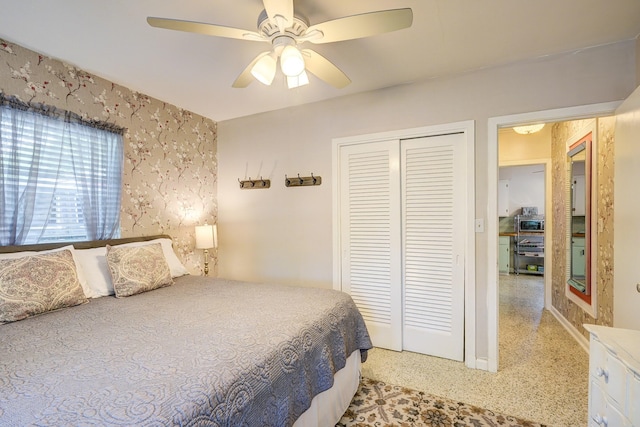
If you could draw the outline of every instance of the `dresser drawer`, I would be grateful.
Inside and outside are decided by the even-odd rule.
[[[585,329],[590,332],[589,395],[589,412],[588,425],[593,427],[616,426],[631,426],[640,427],[640,331],[602,326],[584,324]]]
[[[609,352],[598,340],[591,340],[590,347],[590,375],[592,379],[609,398],[609,402],[616,404],[621,411],[625,409],[627,385],[627,377],[628,371],[624,364],[614,355]]]
[[[635,375],[630,372],[629,377],[629,384],[628,382],[629,391],[627,413],[632,425],[636,426],[640,426],[640,376]]]
[[[598,427],[633,427],[632,423],[624,417],[618,408],[606,395],[602,389],[598,380],[592,377],[590,383],[589,422],[589,426]]]

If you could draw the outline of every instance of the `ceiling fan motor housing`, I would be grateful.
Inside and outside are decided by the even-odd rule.
[[[294,40],[298,37],[300,37],[305,33],[309,26],[307,19],[300,15],[295,15],[293,21],[293,25],[285,29],[284,34],[281,33],[280,30],[276,24],[270,21],[265,10],[263,10],[259,16],[257,25],[259,34],[263,35],[264,37],[273,41],[275,37],[280,36],[287,35]]]

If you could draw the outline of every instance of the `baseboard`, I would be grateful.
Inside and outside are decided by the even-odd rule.
[[[489,371],[489,364],[487,359],[485,358],[480,358],[472,359],[474,358],[469,358],[465,360],[465,365],[467,368],[480,370]]]
[[[489,370],[488,364],[488,360],[483,358],[477,358],[475,362],[475,369],[487,371]]]
[[[556,308],[552,306],[549,310],[552,314],[559,322],[579,344],[588,355],[589,352],[589,341],[568,321]]]

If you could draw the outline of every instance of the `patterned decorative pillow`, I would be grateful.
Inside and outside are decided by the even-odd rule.
[[[171,285],[173,281],[169,267],[164,256],[161,243],[135,247],[107,246],[107,260],[114,287],[116,297],[125,297]]]
[[[76,266],[70,249],[42,254],[31,255],[15,259],[0,260],[0,324],[21,320],[31,316],[66,307],[73,306],[88,302],[77,276]]]

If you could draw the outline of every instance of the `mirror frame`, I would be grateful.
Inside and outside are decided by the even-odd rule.
[[[595,288],[592,261],[592,248],[594,244],[594,230],[592,223],[594,216],[592,201],[594,160],[593,155],[593,136],[595,132],[591,131],[585,135],[569,145],[567,153],[567,225],[567,266],[567,294],[587,311],[594,315],[594,309],[592,297]],[[572,157],[583,152],[585,153],[585,199],[584,242],[585,258],[584,291],[579,290],[579,285],[582,280],[578,281],[574,278],[573,271],[574,266],[573,255],[573,238],[583,236],[575,236],[573,226],[573,176]]]

